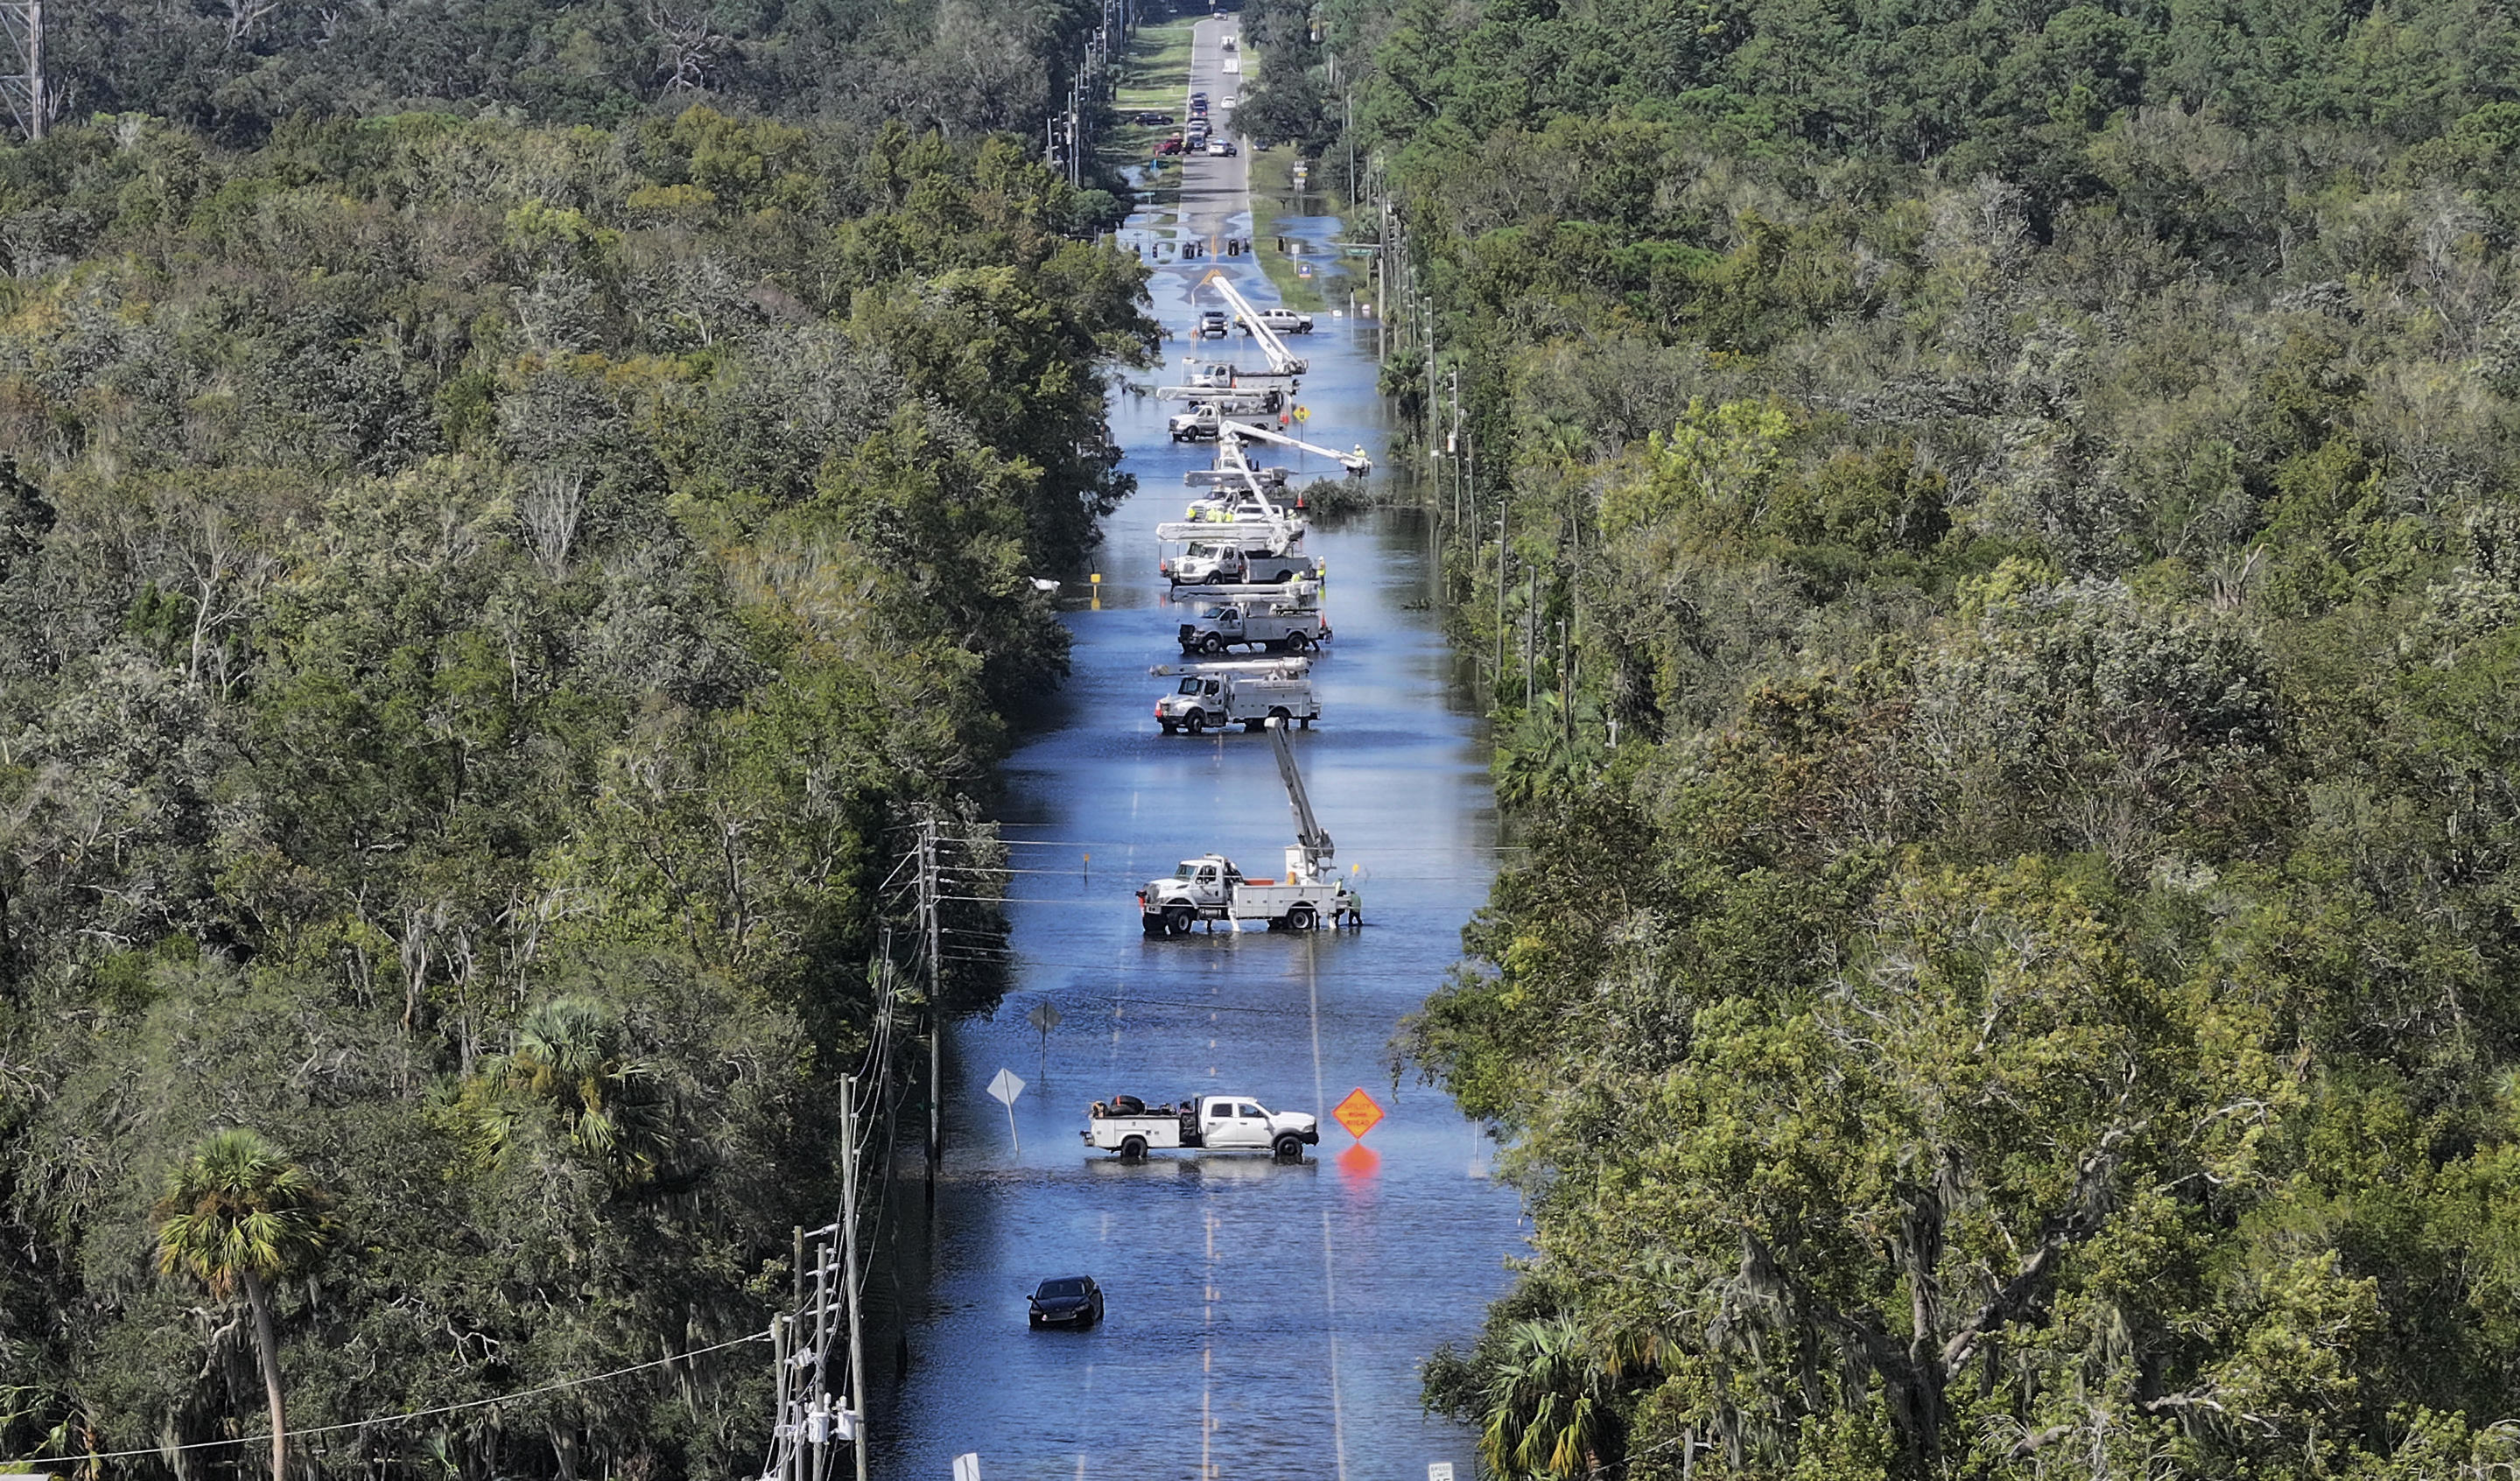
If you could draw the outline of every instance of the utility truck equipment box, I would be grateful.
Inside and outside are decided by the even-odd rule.
[[[1179,1106],[1148,1106],[1136,1097],[1120,1096],[1110,1102],[1095,1101],[1081,1137],[1086,1144],[1133,1161],[1156,1150],[1261,1151],[1285,1161],[1300,1160],[1304,1147],[1319,1144],[1318,1119],[1306,1113],[1273,1113],[1250,1096],[1205,1096],[1189,1099]]]

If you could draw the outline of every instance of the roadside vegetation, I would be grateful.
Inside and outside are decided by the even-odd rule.
[[[913,809],[970,816],[1022,703],[1064,673],[1064,637],[1031,579],[1079,559],[1127,484],[1104,431],[1101,364],[1147,364],[1154,336],[1136,263],[1081,241],[1092,208],[1011,141],[836,121],[791,124],[697,109],[596,128],[424,114],[281,121],[249,148],[130,113],[0,154],[0,1454],[77,1475],[214,1477],[288,1474],[656,1477],[751,1473],[767,1431],[766,1314],[786,1298],[790,1227],[826,1223],[836,1196],[835,1079],[906,1051],[920,1014],[986,1008],[998,983],[949,975],[947,1002],[878,1010],[874,956]],[[336,1425],[531,1391],[535,1397],[346,1433]],[[992,930],[989,912],[956,907],[955,930]]]
[[[1468,960],[1406,1031],[1401,1055],[1496,1126],[1538,1219],[1535,1258],[1479,1341],[1429,1366],[1427,1402],[1477,1426],[1486,1462],[1513,1477],[2485,1477],[2520,1459],[2507,1401],[2520,1374],[2520,761],[2508,696],[2520,689],[2520,330],[2514,318],[2520,33],[2488,6],[1897,10],[1330,2],[1319,47],[1295,6],[1262,5],[1263,89],[1243,116],[1340,166],[1332,56],[1434,311],[1439,379],[1459,371],[1476,484],[1449,536],[1462,647],[1492,685],[1499,790],[1530,849],[1466,934]],[[1425,414],[1422,344],[1387,368],[1409,421]]]

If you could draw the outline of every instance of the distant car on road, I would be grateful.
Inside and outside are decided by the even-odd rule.
[[[1159,157],[1177,156],[1183,153],[1184,143],[1180,136],[1172,136],[1159,141],[1155,148],[1155,154]]]
[[[1208,156],[1220,157],[1228,157],[1234,154],[1234,148],[1230,142],[1221,138],[1211,138],[1206,145],[1205,152]]]
[[[1044,1279],[1029,1297],[1029,1324],[1035,1329],[1054,1324],[1085,1326],[1099,1323],[1104,1313],[1104,1296],[1098,1283],[1089,1275]]]
[[[1229,335],[1229,327],[1226,314],[1220,310],[1202,311],[1194,337],[1201,338],[1223,338]]]
[[[1133,115],[1133,122],[1144,125],[1168,125],[1175,121],[1171,113],[1158,111],[1140,111]]]

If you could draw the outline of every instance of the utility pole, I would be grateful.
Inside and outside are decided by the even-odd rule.
[[[776,1419],[774,1431],[774,1452],[776,1459],[772,1473],[780,1481],[796,1481],[793,1445],[795,1415],[791,1397],[788,1356],[790,1323],[787,1313],[773,1317],[772,1337],[775,1370]]]
[[[856,1481],[868,1481],[869,1465],[866,1426],[866,1388],[863,1355],[863,1334],[857,1235],[858,1173],[859,1163],[856,1107],[856,1080],[853,1075],[842,1080],[843,1182],[843,1205],[839,1231],[843,1253],[843,1296],[845,1301],[849,1351],[849,1409],[856,1414],[852,1447]]]
[[[14,52],[18,70],[0,74],[0,87],[24,138],[31,142],[43,140],[53,104],[47,90],[44,72],[44,0],[0,0],[0,34],[5,34]],[[0,55],[0,64],[10,60]]]
[[[1537,604],[1537,564],[1527,571],[1526,639],[1524,650],[1526,688],[1525,713],[1529,712],[1535,698]]]
[[[932,1234],[936,1200],[936,1184],[941,1158],[941,932],[939,917],[936,823],[932,805],[922,810],[920,846],[920,901],[925,939],[926,993],[929,1022],[928,1072],[929,1095],[925,1192],[926,1210]]]
[[[1496,654],[1492,687],[1492,701],[1502,686],[1502,667],[1506,652],[1505,609],[1508,581],[1507,563],[1509,547],[1509,509],[1500,502],[1500,545],[1496,624]]]

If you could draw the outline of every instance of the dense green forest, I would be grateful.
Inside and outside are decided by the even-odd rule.
[[[1318,46],[1302,10],[1271,2],[1260,117],[1344,174],[1341,116],[1400,221],[1389,388],[1447,432],[1458,372],[1465,457],[1435,462],[1464,651],[1495,687],[1499,785],[1530,846],[1467,934],[1469,962],[1407,1030],[1399,1053],[1498,1127],[1538,1220],[1535,1254],[1478,1341],[1432,1364],[1427,1401],[1476,1425],[1491,1467],[1526,1477],[2485,1477],[2519,1464],[2520,1230],[2520,505],[2518,39],[2506,6],[2222,3],[1925,5],[1790,0],[1328,0]]]
[[[1001,129],[1029,135],[1057,93],[1059,62],[1102,14],[1092,0],[999,5],[988,0],[104,0],[49,7],[48,72],[62,118],[139,111],[200,127],[230,143],[257,141],[286,118],[429,110],[609,126],[690,103],[867,123],[896,121],[964,138]]]
[[[693,110],[599,129],[432,115],[282,122],[250,150],[130,114],[0,152],[0,1457],[117,1456],[81,1475],[261,1475],[267,1371],[296,1432],[539,1388],[757,1335],[787,1293],[789,1228],[828,1223],[836,1199],[836,1078],[881,1065],[927,1010],[913,995],[880,1013],[871,960],[914,808],[970,817],[1022,696],[1064,672],[1064,636],[1030,578],[1075,556],[1127,486],[1103,426],[1101,363],[1143,363],[1154,342],[1137,264],[1078,238],[1091,205],[1003,138],[959,144],[899,125],[788,124]],[[301,1437],[292,1472],[494,1476],[752,1474],[766,1435],[770,1352],[756,1341],[602,1383],[407,1424]],[[985,1007],[997,983],[964,978],[943,1010]]]

